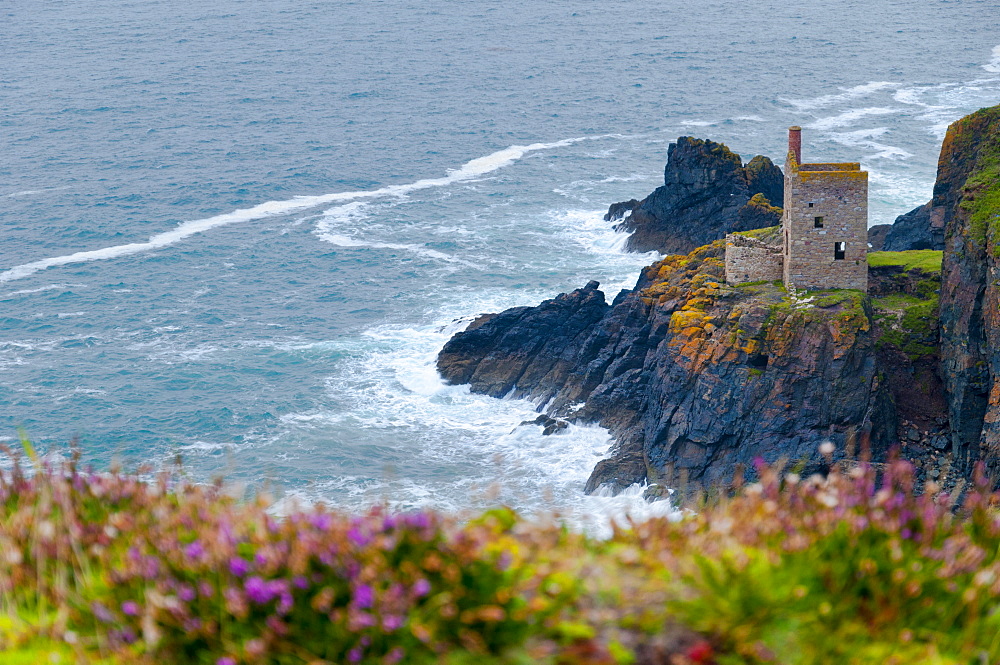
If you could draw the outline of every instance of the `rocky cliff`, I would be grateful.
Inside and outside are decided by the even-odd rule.
[[[997,285],[1000,278],[1000,150],[1000,105],[966,116],[949,127],[942,147],[930,215],[945,228],[945,246],[941,300],[942,372],[947,390],[949,414],[952,424],[952,446],[957,457],[965,463],[984,457],[995,470],[1000,460],[1000,292]]]
[[[586,488],[590,492],[602,484],[615,490],[643,480],[674,485],[685,480],[701,484],[728,481],[739,468],[751,468],[755,458],[802,460],[809,469],[823,464],[816,451],[821,441],[832,440],[841,453],[869,445],[877,458],[897,437],[897,394],[912,385],[911,360],[899,347],[911,341],[904,336],[886,343],[886,332],[898,330],[902,312],[873,309],[872,301],[856,291],[815,292],[801,297],[787,293],[779,283],[728,286],[723,283],[723,244],[720,240],[684,256],[670,256],[644,270],[634,290],[621,292],[609,306],[595,282],[531,308],[518,308],[480,319],[449,342],[438,357],[438,369],[446,379],[497,396],[528,397],[546,405],[548,416],[602,424],[611,430],[617,441],[612,457],[599,463]],[[888,378],[879,363],[879,353],[898,365],[898,380]],[[903,287],[890,275],[883,279],[891,293]]]
[[[616,228],[632,232],[626,249],[643,252],[655,250],[666,254],[687,253],[700,246],[724,237],[727,232],[768,227],[779,223],[783,201],[783,174],[767,157],[756,156],[744,167],[740,156],[722,144],[690,137],[682,137],[669,145],[663,184],[641,201],[634,199],[612,205],[605,219],[609,221],[623,220]]]

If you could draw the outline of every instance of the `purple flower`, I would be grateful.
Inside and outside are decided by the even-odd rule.
[[[293,579],[294,586],[300,589],[306,589],[309,585],[307,578],[303,576],[295,576]]]
[[[361,661],[362,655],[362,650],[358,647],[351,649],[348,653],[348,662],[353,663],[357,663]]]
[[[383,628],[387,631],[391,632],[400,628],[403,624],[403,618],[397,615],[388,615],[383,618],[382,621]]]
[[[397,663],[401,662],[405,654],[405,652],[402,648],[397,646],[392,649],[385,657],[385,662],[390,665],[393,665]]]
[[[363,547],[370,542],[370,538],[361,532],[361,531],[357,526],[353,526],[348,532],[347,537],[358,547]]]
[[[329,515],[325,513],[318,513],[311,516],[310,519],[312,526],[318,530],[325,531],[329,529],[333,521]]]
[[[102,604],[95,602],[91,606],[94,614],[97,619],[103,622],[108,623],[112,622],[114,618],[110,611]]]
[[[137,616],[140,610],[139,606],[136,602],[132,601],[126,601],[121,604],[121,609],[124,614],[128,616]]]
[[[216,661],[216,665],[237,665],[237,661],[233,658],[228,656],[223,656]]]
[[[195,540],[185,548],[185,555],[189,558],[198,559],[204,554],[204,548],[199,540]]]
[[[427,595],[431,589],[431,584],[425,579],[421,578],[414,584],[413,588],[413,592],[415,596],[420,597]]]
[[[369,608],[372,606],[374,599],[374,593],[372,587],[368,585],[363,584],[356,587],[354,594],[354,600],[357,607],[364,609]]]
[[[179,599],[184,602],[190,602],[195,599],[196,595],[195,590],[191,587],[186,585],[182,585],[178,590],[177,594]]]
[[[239,557],[232,557],[229,562],[229,569],[232,574],[239,577],[246,575],[250,567],[249,562]]]
[[[431,522],[429,516],[425,513],[420,512],[416,513],[412,513],[406,516],[406,522],[408,526],[422,529],[430,526]]]
[[[257,604],[264,604],[270,601],[273,597],[271,586],[258,576],[251,576],[245,581],[244,588],[248,599]]]

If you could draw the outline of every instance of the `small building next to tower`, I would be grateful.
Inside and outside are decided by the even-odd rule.
[[[788,151],[784,173],[784,203],[780,248],[739,234],[728,234],[726,240],[726,280],[732,284],[745,282],[782,279],[787,288],[814,290],[839,288],[867,291],[868,172],[860,170],[860,163],[803,163],[801,159],[801,127],[794,126],[789,129]]]

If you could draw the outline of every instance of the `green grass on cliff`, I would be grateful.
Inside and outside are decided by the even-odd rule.
[[[969,226],[972,238],[982,245],[989,242],[994,257],[1000,257],[1000,105],[982,109],[955,122],[949,129],[942,152],[964,156],[974,154],[974,150],[978,149],[975,164],[963,186],[962,198],[960,205],[969,215]]]
[[[939,313],[939,295],[933,293],[924,298],[903,294],[893,294],[873,300],[881,332],[878,344],[888,344],[896,347],[914,361],[924,356],[934,355],[938,352],[936,332]]]
[[[940,272],[942,268],[943,252],[939,250],[909,250],[896,252],[869,252],[867,256],[869,267],[894,266],[900,266],[906,271],[917,269],[927,272]]]

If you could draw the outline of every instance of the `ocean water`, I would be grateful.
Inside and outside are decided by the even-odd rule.
[[[630,512],[639,516],[670,509],[641,502],[639,487],[619,497],[584,497],[582,483],[612,442],[604,429],[578,426],[550,438],[521,422],[535,417],[534,403],[482,397],[440,382],[432,363],[443,342],[478,313],[532,303],[598,279],[610,298],[656,256],[629,254],[601,216],[611,202],[645,195],[661,182],[667,144],[682,134],[723,141],[747,160],[758,152],[782,160],[787,125],[801,124],[807,160],[860,160],[871,173],[871,223],[883,223],[929,199],[940,141],[949,122],[1000,99],[1000,25],[993,0],[778,2],[759,0],[468,3],[394,0],[337,3],[215,0],[201,3],[54,0],[0,7],[0,155],[0,440],[14,443],[20,427],[42,449],[57,455],[73,440],[95,465],[161,463],[181,455],[193,479],[223,476],[290,500],[327,502],[350,510],[376,503],[463,511],[503,502],[528,512],[553,510],[583,524]]]

